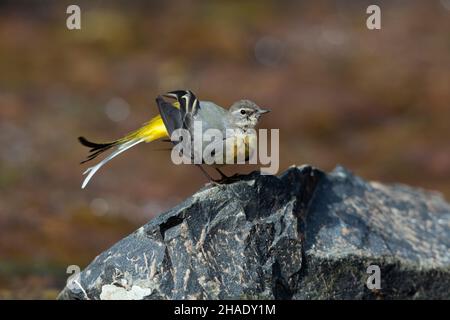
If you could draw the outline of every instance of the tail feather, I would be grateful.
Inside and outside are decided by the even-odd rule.
[[[79,162],[82,164],[91,160],[95,158],[102,153],[117,145],[119,141],[115,141],[107,143],[95,143],[90,141],[83,137],[79,137],[78,139],[81,144],[87,147],[91,148],[90,153],[86,160]]]
[[[129,134],[123,138],[112,142],[104,143],[97,143],[90,141],[83,137],[78,138],[79,142],[83,145],[90,148],[90,153],[86,159],[80,163],[88,162],[108,150],[115,147],[114,151],[104,159],[94,166],[87,169],[83,174],[88,174],[83,182],[82,186],[83,190],[93,176],[102,166],[121,153],[142,142],[149,142],[169,136],[163,122],[161,116],[156,116],[139,129]]]
[[[105,164],[123,152],[136,145],[144,141],[144,139],[139,139],[135,140],[131,140],[122,144],[118,145],[118,146],[115,151],[113,151],[110,155],[94,166],[87,169],[83,174],[83,175],[88,174],[84,181],[83,180],[82,189],[84,189],[90,180],[97,171]]]
[[[83,145],[92,148],[91,151],[92,151],[108,147],[114,144],[116,142],[106,143],[95,143],[86,139],[85,137],[79,137],[79,142]]]

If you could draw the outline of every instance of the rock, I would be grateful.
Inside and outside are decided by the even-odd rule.
[[[279,177],[259,175],[255,172],[231,184],[205,187],[176,207],[154,219],[98,256],[79,276],[75,283],[70,283],[60,294],[59,299],[304,299],[423,299],[450,298],[450,205],[438,194],[399,185],[386,185],[375,182],[367,182],[340,167],[328,174],[309,166],[292,167]],[[378,274],[381,288],[377,284]]]

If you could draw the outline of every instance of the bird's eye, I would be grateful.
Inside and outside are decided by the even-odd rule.
[[[243,109],[241,109],[240,112],[243,116],[244,115],[246,114],[246,111]]]

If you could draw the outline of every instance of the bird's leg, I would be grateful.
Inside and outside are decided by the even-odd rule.
[[[220,169],[216,168],[215,168],[217,172],[221,175],[221,178],[218,182],[216,179],[216,182],[225,183],[229,183],[235,181],[239,180],[237,179],[236,178],[240,175],[236,174],[232,175],[234,176],[226,176]]]
[[[222,171],[217,168],[215,168],[217,171],[221,176],[221,178],[216,180],[211,177],[207,172],[201,165],[197,164],[196,166],[197,166],[209,181],[209,183],[216,185],[219,185],[229,183],[237,180],[234,178],[239,175],[236,174],[230,177],[226,176]]]
[[[218,184],[218,181],[213,179],[201,165],[197,164],[196,165],[201,171],[209,181],[210,183],[214,184]]]

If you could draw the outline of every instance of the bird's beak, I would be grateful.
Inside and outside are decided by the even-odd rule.
[[[261,114],[269,113],[271,110],[269,109],[260,109],[259,112]]]

